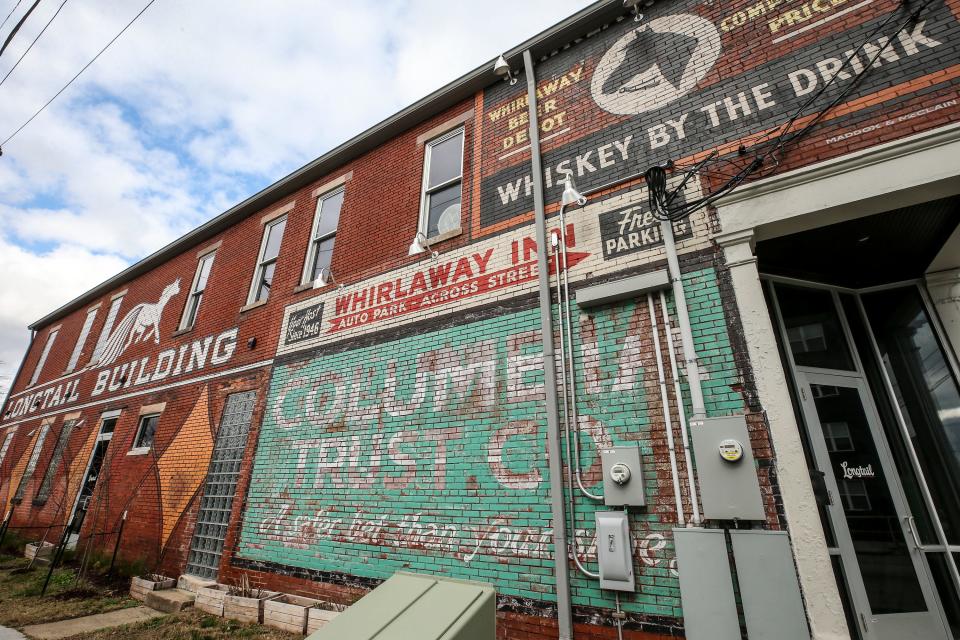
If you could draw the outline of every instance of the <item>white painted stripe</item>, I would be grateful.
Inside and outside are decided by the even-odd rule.
[[[863,1],[837,12],[818,21],[809,24],[795,31],[773,39],[771,43],[775,44],[791,38],[831,21],[864,6],[870,4],[873,0],[863,0]]]
[[[187,385],[203,382],[217,378],[271,365],[273,364],[273,359],[253,363],[236,368],[179,381],[161,386],[102,399],[68,407],[58,410],[26,417],[1,425],[0,430],[31,421],[74,411],[78,411],[95,406],[154,393]]]
[[[528,144],[513,150],[499,157],[498,160],[502,160],[518,153],[520,153],[529,149],[530,145]],[[553,138],[563,134],[571,130],[570,127],[563,129],[542,138],[540,139],[541,143],[545,142]]]

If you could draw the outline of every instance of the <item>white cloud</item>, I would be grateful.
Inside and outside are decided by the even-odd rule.
[[[453,3],[443,0],[286,1],[273,3],[229,0],[159,0],[61,97],[3,149],[0,168],[0,312],[0,375],[13,375],[26,343],[26,325],[145,255],[394,112],[588,4],[585,0],[526,0],[522,2]],[[143,5],[118,0],[93,0],[68,4],[0,90],[0,141],[37,109],[104,45]],[[58,3],[41,3],[0,61],[1,78],[56,9]]]

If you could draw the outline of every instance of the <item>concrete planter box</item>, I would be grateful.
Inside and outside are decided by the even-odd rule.
[[[32,560],[36,557],[41,558],[48,558],[52,555],[55,545],[49,542],[42,542],[38,541],[36,542],[28,543],[25,547],[24,554],[26,558]]]
[[[275,599],[269,599],[264,602],[263,623],[267,625],[284,631],[303,634],[306,630],[309,609],[320,602],[318,600],[299,596],[283,594]]]
[[[318,606],[311,607],[308,611],[307,630],[306,634],[310,634],[324,626],[341,613],[340,611],[324,609],[320,607],[327,606],[334,607],[329,603],[321,602],[319,607]]]
[[[215,584],[210,586],[200,587],[197,591],[197,596],[194,605],[197,609],[219,617],[224,615],[224,601],[229,589],[227,585]]]
[[[166,589],[170,589],[176,586],[176,580],[168,577],[156,574],[147,574],[149,575],[135,577],[131,579],[130,596],[140,601],[145,601],[149,592]]]
[[[281,594],[277,592],[263,591],[261,597],[248,597],[226,594],[223,599],[223,617],[245,622],[249,622],[262,623],[264,614],[264,604],[266,600],[278,598]]]

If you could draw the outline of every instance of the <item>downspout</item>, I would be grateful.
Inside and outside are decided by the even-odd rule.
[[[558,617],[559,640],[570,640],[573,636],[568,563],[568,551],[561,452],[560,448],[556,369],[553,333],[548,248],[544,202],[542,161],[540,153],[539,128],[537,111],[536,81],[532,56],[528,48],[523,52],[524,70],[527,83],[531,164],[533,180],[534,206],[538,265],[539,295],[547,424],[547,447],[550,482],[551,509],[553,529],[555,575]]]

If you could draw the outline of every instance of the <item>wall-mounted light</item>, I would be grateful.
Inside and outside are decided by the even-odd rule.
[[[252,350],[256,347],[257,343],[257,339],[256,337],[252,337],[248,339],[247,343],[248,349]]]
[[[339,283],[334,276],[330,268],[326,267],[321,269],[318,277],[315,282],[314,288],[317,288],[327,286],[331,281],[336,285],[338,289],[342,289],[344,285]]]
[[[495,62],[493,69],[494,73],[499,76],[502,77],[512,85],[516,84],[518,79],[513,75],[509,65],[502,53]]]
[[[418,231],[413,240],[409,248],[408,255],[412,256],[415,255],[430,251],[432,259],[436,259],[439,255],[439,251],[433,250],[427,238],[423,232]]]
[[[644,16],[639,11],[640,5],[644,3],[644,6],[649,6],[653,3],[648,0],[645,4],[643,0],[624,0],[623,3],[624,8],[633,10],[634,14],[634,21],[638,22],[642,21]]]
[[[567,174],[564,180],[564,188],[561,199],[561,205],[566,206],[571,205],[576,203],[580,206],[584,206],[588,199],[577,190],[571,175]]]

